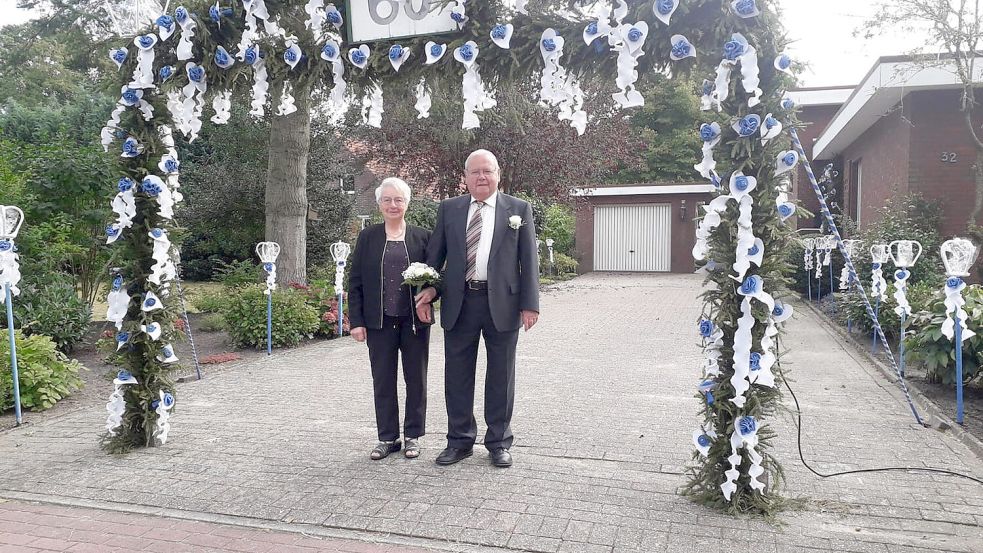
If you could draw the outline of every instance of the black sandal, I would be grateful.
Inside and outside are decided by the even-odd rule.
[[[414,459],[420,456],[421,450],[417,438],[406,438],[406,446],[404,452],[404,456],[408,459]]]
[[[380,460],[393,453],[400,451],[402,444],[398,439],[394,441],[381,441],[371,452],[369,457],[373,460]]]

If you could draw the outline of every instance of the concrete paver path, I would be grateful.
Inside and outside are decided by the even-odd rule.
[[[591,275],[556,286],[544,294],[539,326],[520,337],[515,412],[515,467],[504,470],[492,467],[483,448],[457,466],[437,467],[432,461],[444,444],[442,336],[434,331],[429,380],[429,420],[422,458],[410,462],[398,455],[374,463],[367,458],[376,437],[366,347],[347,338],[291,350],[180,387],[168,445],[116,457],[103,454],[97,442],[106,417],[101,406],[0,434],[0,497],[146,514],[189,519],[304,532],[336,539],[368,539],[407,546],[459,550],[514,549],[539,552],[728,551],[983,552],[983,485],[938,474],[893,472],[818,479],[799,463],[792,416],[765,421],[779,432],[775,451],[787,471],[789,497],[806,497],[805,510],[781,514],[781,526],[752,518],[735,518],[706,509],[676,494],[692,454],[691,433],[698,425],[695,391],[701,358],[696,327],[701,278],[688,275]],[[983,462],[952,436],[916,426],[895,385],[849,351],[807,311],[800,308],[783,343],[791,352],[783,359],[803,409],[803,453],[821,472],[889,465],[932,466],[983,477]],[[477,412],[481,436],[481,385],[477,386]]]

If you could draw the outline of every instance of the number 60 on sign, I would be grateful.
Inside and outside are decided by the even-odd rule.
[[[348,42],[360,42],[443,33],[457,30],[457,24],[450,18],[450,8],[441,9],[441,0],[358,0],[347,2]]]

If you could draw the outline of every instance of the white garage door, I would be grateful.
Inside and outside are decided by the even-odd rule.
[[[670,271],[671,219],[671,204],[645,204],[633,205],[597,206],[594,210],[594,271],[617,271],[666,272]]]

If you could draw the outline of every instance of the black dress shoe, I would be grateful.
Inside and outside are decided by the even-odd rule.
[[[441,452],[437,457],[435,462],[439,465],[451,465],[471,456],[473,452],[472,448],[464,449],[449,447]]]
[[[512,456],[507,448],[495,448],[490,451],[490,457],[493,465],[497,467],[511,467],[513,463]]]

